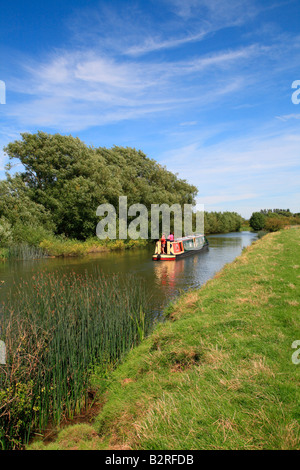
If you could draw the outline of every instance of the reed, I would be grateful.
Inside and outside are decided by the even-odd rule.
[[[7,364],[0,369],[0,447],[7,449],[16,448],[27,442],[33,431],[40,432],[50,423],[58,425],[64,417],[71,418],[87,407],[91,373],[96,367],[104,377],[108,367],[113,367],[129,350],[140,342],[151,329],[151,320],[149,310],[149,302],[144,285],[132,276],[122,277],[118,275],[105,276],[98,270],[91,274],[75,274],[43,273],[33,276],[30,283],[22,282],[14,293],[1,308],[1,324],[0,337],[6,342]]]
[[[42,248],[26,244],[21,244],[17,245],[13,245],[8,248],[7,255],[7,259],[14,260],[30,260],[43,258],[47,256],[45,252]]]

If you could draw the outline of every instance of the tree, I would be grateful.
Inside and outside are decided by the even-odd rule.
[[[20,224],[36,226],[43,226],[49,230],[53,230],[54,226],[50,212],[46,210],[44,206],[38,203],[33,200],[33,193],[27,185],[24,182],[21,176],[17,174],[13,177],[7,174],[7,179],[0,182],[0,218],[2,217],[6,219],[8,223],[12,225]]]
[[[250,226],[253,230],[258,231],[263,229],[265,224],[265,216],[260,212],[253,212],[251,216],[249,222]]]
[[[80,239],[85,239],[90,236],[95,236],[97,223],[96,211],[98,206],[105,203],[111,203],[117,210],[119,196],[128,196],[128,206],[137,203],[144,204],[149,210],[152,204],[194,204],[197,188],[180,179],[139,150],[130,148],[114,147],[112,149],[88,147],[79,139],[71,136],[53,135],[38,131],[36,134],[25,133],[21,134],[22,139],[8,144],[4,150],[8,155],[11,163],[15,158],[22,163],[24,170],[19,176],[24,185],[28,189],[32,202],[43,207],[46,212],[50,213],[57,233]]]

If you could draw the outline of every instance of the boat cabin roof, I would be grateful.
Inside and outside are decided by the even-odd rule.
[[[178,241],[178,242],[183,241],[191,240],[195,238],[202,237],[205,235],[201,234],[196,234],[194,235],[193,235],[177,238],[174,240],[175,242]]]

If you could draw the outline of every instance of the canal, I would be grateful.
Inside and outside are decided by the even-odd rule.
[[[27,281],[39,271],[63,273],[72,271],[77,273],[92,272],[96,267],[106,274],[119,273],[123,275],[131,274],[146,281],[146,287],[151,297],[151,304],[154,311],[158,313],[173,299],[179,294],[191,288],[199,288],[226,264],[232,261],[241,254],[243,248],[251,244],[257,237],[256,233],[246,232],[235,232],[226,234],[211,235],[207,237],[209,241],[209,248],[197,254],[176,261],[152,262],[153,247],[128,251],[97,254],[90,255],[82,258],[48,258],[39,260],[0,262],[0,299],[4,302],[8,291],[14,290],[14,286],[22,280]]]

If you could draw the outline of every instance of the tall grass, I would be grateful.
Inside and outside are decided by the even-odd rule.
[[[7,255],[7,259],[14,260],[30,260],[43,258],[47,256],[46,252],[41,248],[24,243],[23,244],[15,245],[8,247]]]
[[[91,373],[95,367],[105,376],[107,369],[115,364],[149,332],[151,320],[147,314],[148,300],[144,286],[133,277],[107,276],[96,270],[93,274],[80,275],[73,273],[66,275],[43,273],[33,276],[30,283],[22,282],[3,306],[0,313],[1,324],[0,337],[6,342],[7,360],[6,366],[0,366],[0,448],[13,449],[28,441],[33,431],[42,431],[50,423],[59,424],[64,417],[71,417],[87,407]]]

